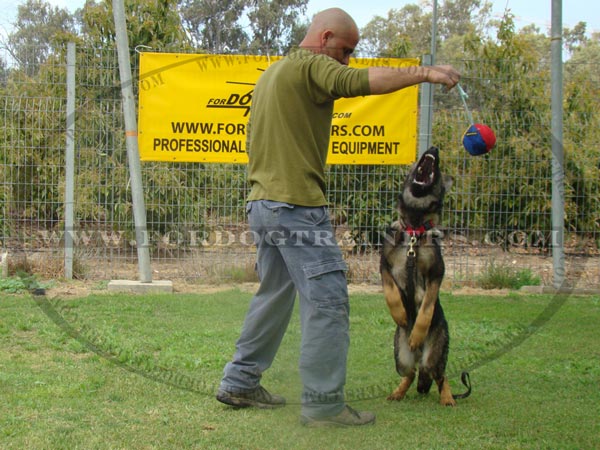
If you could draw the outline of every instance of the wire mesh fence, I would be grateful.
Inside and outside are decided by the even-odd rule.
[[[499,61],[450,61],[464,73],[461,83],[469,93],[469,103],[476,121],[488,124],[496,133],[498,146],[484,157],[471,157],[463,150],[461,140],[468,123],[457,93],[435,90],[433,144],[441,148],[443,169],[455,178],[446,201],[441,225],[448,284],[474,286],[489,269],[505,268],[515,272],[522,271],[548,285],[552,282],[552,248],[556,243],[551,218],[551,194],[552,184],[549,69],[542,60],[529,74],[496,75],[489,68]],[[64,276],[64,227],[66,112],[66,52],[39,56],[33,47],[28,58],[18,58],[7,52],[0,53],[3,62],[0,102],[1,139],[0,146],[0,247],[9,253],[10,271],[31,271],[47,278]],[[75,184],[74,277],[95,280],[137,277],[137,258],[116,52],[112,49],[78,48],[76,69]],[[201,283],[254,281],[254,245],[246,227],[245,200],[248,190],[245,164],[152,163],[142,165],[153,273],[156,278]],[[598,76],[585,80],[591,92],[576,105],[567,105],[564,134],[565,164],[565,251],[568,282],[576,286],[600,287],[600,113]],[[379,249],[383,231],[396,217],[396,201],[407,166],[330,165],[327,172],[330,210],[338,241],[350,268],[348,275],[351,282],[379,284]],[[574,102],[578,101],[577,93],[566,88],[566,95]],[[600,67],[572,68],[598,74]],[[138,59],[133,53],[134,73]]]

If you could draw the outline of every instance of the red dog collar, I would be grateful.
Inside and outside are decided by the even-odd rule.
[[[418,238],[420,237],[428,231],[434,228],[435,226],[433,222],[434,221],[429,220],[419,227],[418,228],[414,228],[410,226],[407,226],[405,231],[408,235],[417,237]]]

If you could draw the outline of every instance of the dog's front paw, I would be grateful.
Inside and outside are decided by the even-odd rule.
[[[404,221],[401,219],[398,220],[391,223],[390,228],[395,231],[404,231],[406,228]]]
[[[425,333],[420,332],[420,331],[415,328],[413,328],[413,330],[410,335],[409,340],[409,344],[410,350],[414,352],[422,346],[425,339]]]

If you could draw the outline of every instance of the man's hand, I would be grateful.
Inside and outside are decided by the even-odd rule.
[[[426,69],[428,69],[426,76],[426,81],[432,83],[439,84],[443,84],[449,89],[453,88],[460,80],[460,73],[450,65],[442,65],[438,66],[426,66]]]

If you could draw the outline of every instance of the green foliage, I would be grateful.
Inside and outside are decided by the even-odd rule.
[[[235,284],[246,283],[255,283],[259,282],[258,274],[256,272],[254,263],[247,263],[244,265],[238,265],[225,267],[216,269],[212,275],[214,275],[214,282],[217,283],[227,279],[227,282]]]
[[[439,33],[444,41],[453,36],[463,36],[468,33],[475,32],[482,35],[488,24],[493,4],[489,1],[483,0],[448,0],[440,4],[438,13],[439,17]]]
[[[357,246],[355,250],[361,252],[372,246],[380,243],[382,234],[390,223],[397,219],[395,209],[399,193],[407,168],[399,166],[366,166],[353,166],[352,173],[346,166],[331,166],[329,172],[329,184],[328,188],[337,224],[346,224],[351,230],[352,238]]]
[[[199,0],[183,0],[181,9],[183,22],[189,32],[196,47],[212,53],[227,53],[244,49],[247,45],[248,37],[239,21],[248,2],[244,0],[228,0],[216,2],[207,2]]]
[[[464,78],[463,85],[468,86],[469,102],[476,122],[489,124],[496,133],[497,145],[488,156],[467,159],[451,157],[445,160],[446,170],[460,178],[458,191],[450,194],[449,222],[462,227],[490,230],[502,230],[506,233],[516,230],[551,230],[551,180],[552,148],[550,94],[550,68],[548,62],[543,60],[538,37],[516,32],[512,17],[508,14],[499,25],[497,39],[482,39],[473,35],[465,37]],[[598,201],[597,165],[600,155],[598,148],[598,83],[589,78],[589,69],[578,73],[574,70],[573,76],[567,75],[565,85],[564,144],[565,164],[564,169],[566,224],[568,230],[578,232],[597,229]],[[434,134],[443,148],[453,148],[460,139],[459,131],[448,124],[455,123],[454,112],[458,101],[457,96],[448,96],[441,100],[446,107],[435,114]],[[574,69],[581,70],[581,65],[574,65]]]
[[[391,9],[386,17],[376,16],[361,30],[361,41],[359,45],[359,52],[372,56],[389,57],[412,57],[430,53],[433,12],[430,6],[425,8],[420,4],[408,4],[399,9]],[[492,5],[490,1],[470,0],[448,0],[438,6],[437,40],[436,44],[439,54],[446,54],[445,47],[447,42],[455,37],[470,34],[483,35],[489,23],[489,18]]]
[[[287,42],[289,42],[290,32],[297,23],[300,16],[305,10],[308,0],[282,0],[278,1],[260,0],[255,0],[250,3],[250,9],[248,16],[253,33],[253,37],[250,43],[250,47],[251,51],[267,55],[280,53],[284,48],[288,47]]]
[[[398,10],[391,9],[385,18],[376,15],[361,31],[361,40],[359,44],[359,52],[374,56],[389,57],[408,57],[429,52],[431,37],[431,14],[426,14],[420,6],[411,3]]]
[[[0,129],[5,150],[0,155],[0,230],[7,237],[23,223],[39,223],[47,229],[58,229],[64,218],[64,107],[65,88],[64,43],[67,37],[79,41],[77,60],[86,68],[78,72],[77,159],[75,208],[80,227],[109,223],[116,229],[132,232],[133,222],[121,108],[111,3],[90,1],[73,17],[43,2],[31,0],[20,7],[17,29],[8,41],[17,63],[9,68],[2,62]],[[457,228],[509,233],[515,230],[551,230],[551,130],[549,50],[550,39],[531,27],[517,31],[511,13],[500,21],[488,22],[489,2],[458,0],[445,3],[440,12],[439,56],[460,68],[475,121],[489,124],[496,132],[498,144],[489,156],[466,159],[459,141],[467,125],[457,93],[436,93],[433,140],[443,151],[444,171],[456,177],[455,186],[449,194],[444,221]],[[254,51],[278,53],[299,38],[306,1],[250,2],[243,0],[212,2],[162,0],[158,1],[126,2],[131,47],[142,44],[158,49],[191,50],[187,36],[207,50],[247,51],[252,42]],[[565,218],[568,231],[598,235],[600,216],[600,183],[598,173],[600,130],[598,65],[600,61],[600,36],[586,37],[583,25],[564,31],[571,59],[565,63],[564,104]],[[159,232],[201,230],[217,217],[239,223],[247,189],[244,169],[197,165],[149,163],[142,166],[149,230]],[[394,218],[393,208],[406,167],[355,167],[331,166],[329,174],[329,190],[336,223],[347,225],[360,250],[379,242],[381,232]],[[407,5],[399,10],[391,10],[386,18],[376,17],[362,31],[362,48],[373,54],[400,56],[418,55],[429,51],[431,13],[417,5]],[[253,36],[246,36],[239,23],[245,12]],[[41,47],[39,53],[26,46],[34,43]],[[133,68],[138,62],[132,55]]]
[[[4,235],[9,235],[11,230],[10,231],[11,222],[7,217],[8,208],[7,207],[10,197],[11,199],[10,185],[6,184],[0,184],[0,231]],[[2,162],[0,165],[0,179],[6,180],[6,169]]]
[[[0,276],[0,292],[3,292],[15,294],[33,290],[37,288],[44,288],[49,285],[44,283],[40,283],[35,276],[20,271],[17,276],[7,277],[5,278]]]
[[[59,47],[76,38],[74,19],[66,9],[55,7],[42,0],[27,0],[26,2],[18,6],[18,14],[14,32],[8,38],[8,46],[15,57],[26,68],[28,75],[34,75],[41,64]]]
[[[184,50],[187,45],[187,38],[178,13],[178,0],[125,0],[125,13],[127,17],[127,34],[131,46],[145,45],[155,49],[173,49]],[[80,13],[83,38],[86,43],[100,48],[113,46],[116,36],[114,25],[112,2],[90,0],[86,4]]]
[[[0,277],[0,291],[8,293],[19,293],[26,290],[26,285],[23,279],[15,277],[3,278]]]
[[[524,269],[517,268],[506,265],[497,264],[490,260],[490,263],[478,278],[478,286],[484,289],[508,289],[517,290],[524,286],[539,286],[542,280],[528,268]]]
[[[4,141],[5,148],[19,149],[19,151],[5,152],[2,158],[5,165],[5,190],[11,189],[11,197],[5,202],[6,215],[16,219],[25,220],[32,217],[46,224],[51,224],[58,219],[58,203],[56,202],[58,191],[58,182],[62,166],[62,155],[64,151],[64,131],[56,124],[66,122],[64,111],[57,110],[57,105],[64,96],[65,72],[54,65],[61,56],[49,55],[46,62],[37,67],[34,80],[26,75],[26,71],[12,70],[8,74],[6,86],[0,89],[6,111]]]

